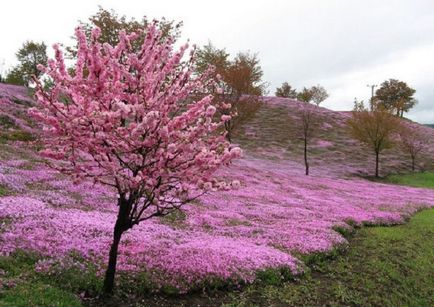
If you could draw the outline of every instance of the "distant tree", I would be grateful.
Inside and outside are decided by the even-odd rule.
[[[400,138],[400,143],[401,149],[411,157],[412,169],[413,173],[415,170],[416,160],[420,154],[426,147],[427,142],[427,138],[416,128],[407,124],[402,126],[399,132]]]
[[[96,27],[92,33],[93,40],[88,42],[83,31],[77,29],[76,33],[79,44],[74,76],[65,69],[65,62],[59,47],[55,45],[56,57],[44,70],[54,81],[53,88],[47,92],[38,80],[36,94],[39,104],[39,109],[31,109],[30,113],[44,125],[43,153],[54,161],[60,161],[60,170],[80,180],[85,178],[112,187],[118,196],[117,214],[103,287],[103,291],[108,295],[113,291],[119,245],[123,234],[140,223],[152,218],[166,215],[211,189],[230,188],[231,186],[215,177],[215,172],[222,166],[228,164],[241,153],[239,147],[231,147],[218,130],[225,118],[213,118],[216,110],[209,95],[198,100],[191,100],[191,94],[199,90],[208,82],[207,76],[192,77],[194,57],[182,62],[187,49],[186,44],[175,50],[173,38],[162,39],[162,34],[155,26],[149,26],[143,46],[145,53],[137,53],[132,43],[137,37],[120,32],[121,43],[112,47],[117,51],[106,53],[107,47],[98,42],[99,31]],[[70,103],[62,103],[66,98]]]
[[[304,87],[297,95],[297,100],[304,102],[311,102],[313,97],[313,95],[312,91],[308,88]]]
[[[308,88],[304,87],[302,91],[300,91],[297,95],[297,100],[316,104],[318,106],[323,101],[329,97],[329,96],[326,90],[322,86],[318,85]]]
[[[369,111],[364,105],[362,101],[355,106],[351,117],[348,121],[349,130],[353,137],[371,148],[375,154],[375,177],[379,177],[379,156],[383,150],[393,147],[394,144],[393,139],[393,135],[399,131],[400,123],[399,119],[393,116],[390,111],[380,105],[375,107],[373,111]]]
[[[312,87],[311,86],[310,90],[312,94],[312,99],[311,97],[312,102],[318,106],[320,106],[318,105],[329,97],[329,95],[325,89],[325,88],[319,85],[317,85]]]
[[[405,82],[394,79],[390,79],[383,82],[380,87],[375,93],[374,100],[385,108],[393,112],[398,116],[403,117],[403,113],[408,111],[415,106],[417,102],[413,96],[415,94],[416,90],[408,86]]]
[[[257,55],[246,52],[240,53],[231,61],[228,54],[225,49],[218,49],[210,43],[197,50],[197,58],[195,66],[196,74],[210,73],[213,77],[214,82],[208,84],[206,90],[203,94],[213,94],[216,107],[220,116],[224,116],[229,119],[225,123],[226,137],[231,142],[234,129],[246,120],[254,115],[260,106],[260,99],[257,97],[265,93],[266,83],[262,81],[263,72]]]
[[[20,67],[17,66],[13,68],[7,73],[5,80],[3,81],[8,84],[19,85],[21,85],[22,86],[27,84],[23,77],[23,74],[20,68]]]
[[[295,99],[297,98],[297,94],[296,90],[292,88],[290,84],[287,82],[283,82],[285,83],[282,83],[281,87],[276,88],[276,92],[275,93],[276,97],[282,97]]]
[[[128,18],[124,15],[120,16],[113,10],[107,10],[100,6],[99,6],[98,11],[93,15],[89,17],[87,22],[80,21],[80,26],[84,31],[87,39],[90,40],[92,29],[96,27],[100,28],[101,34],[97,40],[101,43],[107,43],[114,47],[119,41],[119,31],[124,30],[129,34],[133,32],[139,34],[138,40],[132,42],[134,51],[139,51],[146,35],[145,30],[152,21],[150,22],[145,15],[140,21],[133,18]],[[182,22],[176,22],[171,20],[167,20],[163,17],[158,23],[158,27],[162,32],[162,39],[169,37],[175,40],[179,38]],[[77,53],[77,42],[74,46],[70,46],[66,48],[71,57],[75,57]]]
[[[224,49],[219,49],[214,46],[211,42],[207,42],[209,43],[201,48],[198,48],[196,52],[195,71],[198,75],[204,74],[209,69],[211,65],[214,69],[213,73],[214,79],[218,75],[223,76],[226,74],[231,63],[229,58],[230,54]],[[225,85],[221,83],[222,88]],[[223,81],[222,77],[219,81]]]
[[[248,52],[240,52],[231,63],[223,77],[224,81],[228,84],[231,89],[233,94],[237,97],[241,97],[242,94],[249,95],[259,96],[264,95],[267,85],[262,79],[263,77],[263,72],[257,54],[252,54]]]
[[[41,72],[38,68],[38,64],[46,65],[48,58],[46,52],[46,46],[43,42],[39,43],[36,43],[32,41],[26,41],[16,54],[17,58],[20,63],[10,71],[6,77],[5,83],[20,85],[28,85],[32,80],[33,75],[37,77],[41,76]]]

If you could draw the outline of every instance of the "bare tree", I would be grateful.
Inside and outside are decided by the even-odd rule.
[[[415,169],[416,159],[425,148],[427,140],[427,138],[423,135],[415,128],[407,124],[402,126],[399,132],[400,138],[400,146],[403,151],[411,156],[412,170],[414,173]]]
[[[316,106],[313,105],[305,101],[302,105],[301,114],[301,118],[299,130],[299,135],[303,142],[304,161],[305,167],[305,175],[309,175],[309,171],[308,150],[309,144],[319,126],[319,118],[317,115]]]

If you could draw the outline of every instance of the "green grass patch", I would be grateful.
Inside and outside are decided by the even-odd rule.
[[[416,187],[429,188],[434,189],[434,172],[425,172],[421,173],[416,173],[401,175],[391,175],[386,178],[387,182],[396,184],[405,185]]]
[[[4,296],[0,296],[0,306],[20,307],[35,306],[46,306],[67,307],[82,306],[80,300],[74,295],[53,286],[37,282],[35,283],[23,283],[18,285],[10,290]]]
[[[15,128],[17,127],[15,121],[10,117],[6,115],[0,115],[0,126],[2,129],[2,130],[11,128]]]
[[[179,228],[181,229],[186,227],[185,223],[186,219],[187,216],[186,216],[185,212],[180,209],[175,209],[177,210],[174,210],[168,214],[161,217],[160,218],[160,222],[163,224],[170,226],[174,228]]]
[[[84,270],[77,267],[71,267],[67,269],[59,270],[55,267],[48,273],[41,273],[35,272],[35,266],[42,257],[34,253],[19,250],[13,253],[9,256],[4,256],[0,257],[0,306],[82,306],[78,295],[91,296],[99,294],[101,287],[101,280],[94,271],[88,269]],[[71,259],[77,262],[82,260],[75,257],[71,253]]]
[[[35,136],[28,132],[20,130],[13,130],[15,131],[0,133],[0,143],[5,143],[8,141],[21,141],[26,142],[33,141],[35,140]]]
[[[310,257],[308,266],[312,269],[297,281],[285,283],[281,286],[269,285],[265,287],[253,285],[238,293],[229,294],[230,300],[225,306],[246,306],[257,305],[270,306],[274,305],[297,306],[413,306],[434,306],[434,278],[434,240],[426,240],[434,237],[434,208],[417,213],[408,224],[390,227],[363,227],[352,237],[350,246],[333,257]]]
[[[9,189],[4,185],[1,185],[0,183],[0,197],[9,195],[10,194],[11,194]]]

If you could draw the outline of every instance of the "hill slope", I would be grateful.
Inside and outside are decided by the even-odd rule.
[[[349,113],[341,113],[319,108],[318,112],[324,120],[322,131],[312,152],[312,176],[304,176],[299,147],[296,140],[294,126],[299,110],[297,101],[268,97],[255,117],[238,131],[235,139],[245,150],[245,157],[221,171],[219,175],[241,180],[242,186],[237,190],[209,194],[185,207],[185,211],[160,219],[155,219],[139,225],[127,233],[120,247],[119,268],[121,272],[148,272],[154,287],[170,286],[185,291],[220,279],[251,282],[259,270],[287,268],[294,274],[303,270],[303,265],[297,257],[300,253],[307,253],[328,251],[340,244],[346,244],[346,239],[335,230],[363,224],[391,224],[403,222],[409,215],[422,208],[434,206],[434,191],[375,183],[354,177],[353,174],[368,173],[370,167],[366,165],[371,157],[345,133],[344,122]],[[59,259],[68,259],[72,252],[80,254],[84,263],[90,262],[104,268],[116,213],[115,193],[108,188],[87,183],[73,184],[69,179],[48,168],[28,143],[7,141],[0,147],[0,254],[11,254],[17,249],[37,251],[41,258],[37,268],[43,272],[50,272]],[[6,134],[23,129],[35,129],[25,116],[26,103],[20,101],[22,88],[5,88],[0,84],[1,107],[6,116],[10,110],[20,110],[16,115],[18,124],[5,130]],[[384,161],[388,169],[395,170],[403,163],[400,152],[389,152]]]
[[[285,160],[295,162],[301,166],[303,162],[303,148],[302,143],[299,139],[299,128],[302,103],[292,99],[273,97],[265,97],[263,106],[250,121],[243,125],[235,136],[235,141],[241,144],[242,148],[254,156],[259,158]],[[374,154],[350,136],[346,127],[346,120],[351,116],[351,112],[337,112],[322,107],[318,107],[317,117],[321,123],[321,129],[314,135],[309,151],[312,174],[355,175],[367,175],[372,174],[374,167]],[[380,158],[380,167],[384,175],[399,172],[407,172],[411,170],[410,158],[397,147],[384,152]],[[412,122],[408,122],[429,138],[429,151],[424,153],[420,162],[428,167],[434,156],[434,130],[422,125]]]

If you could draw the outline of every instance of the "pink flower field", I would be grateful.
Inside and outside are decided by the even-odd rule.
[[[149,273],[156,288],[169,285],[183,291],[199,287],[209,280],[227,280],[235,283],[252,282],[260,270],[286,268],[294,274],[303,272],[303,263],[298,257],[303,254],[329,251],[342,244],[347,244],[346,240],[336,229],[365,225],[394,224],[401,223],[417,210],[434,206],[434,190],[413,188],[371,182],[351,175],[359,170],[360,166],[347,167],[339,163],[321,164],[312,176],[304,176],[303,165],[296,159],[290,159],[278,147],[252,148],[247,146],[243,157],[220,171],[219,176],[241,182],[236,190],[209,193],[185,206],[182,213],[145,221],[126,233],[121,242],[118,266],[120,271]],[[87,262],[94,263],[102,273],[106,264],[116,215],[116,195],[108,188],[88,182],[75,184],[68,178],[47,167],[44,162],[27,143],[1,144],[0,161],[0,186],[2,190],[0,201],[0,254],[7,255],[18,249],[33,251],[42,256],[35,269],[48,272],[57,262],[72,265],[67,260],[71,253],[79,254]],[[0,87],[1,110],[25,108],[13,101],[13,96],[20,100],[18,89]],[[336,140],[323,138],[314,144],[320,152],[327,149],[327,155],[336,148]],[[273,108],[278,101],[266,101],[264,108]],[[340,120],[345,116],[333,111],[335,117]],[[328,126],[336,125],[333,117]]]

